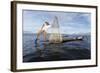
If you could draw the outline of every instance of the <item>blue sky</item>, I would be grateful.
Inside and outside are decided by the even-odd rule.
[[[87,33],[91,32],[91,15],[90,13],[76,12],[62,12],[48,11],[42,11],[28,10],[23,10],[23,31],[31,32],[33,33],[37,33],[37,31],[40,27],[41,29],[41,27],[45,21],[47,21],[51,24],[52,24],[55,16],[59,17],[58,18],[59,23],[60,27],[60,32],[66,34],[81,33]],[[48,32],[50,32],[49,29]]]

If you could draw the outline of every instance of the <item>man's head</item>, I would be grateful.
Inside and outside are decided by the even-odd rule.
[[[51,25],[47,22],[45,22],[46,25]]]

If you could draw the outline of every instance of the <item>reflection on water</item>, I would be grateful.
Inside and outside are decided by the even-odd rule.
[[[39,57],[44,57],[44,53],[42,52],[44,52],[46,48],[46,44],[43,44],[41,48],[40,46],[42,45],[39,43],[35,43],[35,48],[37,49],[37,53],[41,56]]]
[[[23,37],[23,62],[34,62],[49,61],[53,61],[68,60],[74,60],[85,59],[89,59],[91,58],[91,54],[90,50],[91,50],[90,40],[90,36],[85,36],[86,38],[85,37],[83,41],[64,42],[65,43],[55,44],[51,44],[48,42],[43,42],[43,40],[41,40],[37,43],[35,42],[36,36],[37,35],[29,34],[24,34]]]

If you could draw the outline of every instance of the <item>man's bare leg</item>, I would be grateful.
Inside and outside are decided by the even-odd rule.
[[[39,41],[40,35],[42,32],[40,29],[37,34],[36,41],[35,39],[36,43],[38,39]]]
[[[43,36],[45,42],[46,40],[46,35],[47,37],[46,31],[43,31]]]

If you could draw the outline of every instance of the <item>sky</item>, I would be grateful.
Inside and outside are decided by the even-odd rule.
[[[60,33],[65,34],[73,34],[77,33],[75,34],[82,33],[87,33],[91,32],[91,13],[77,12],[65,12],[57,11],[59,12],[53,11],[43,11],[29,10],[23,10],[23,30],[24,32],[37,33],[38,31],[38,29],[40,29],[45,21],[50,22],[48,23],[52,24],[55,16],[57,16],[59,25],[60,27]],[[49,32],[50,34],[50,29],[46,32]]]

